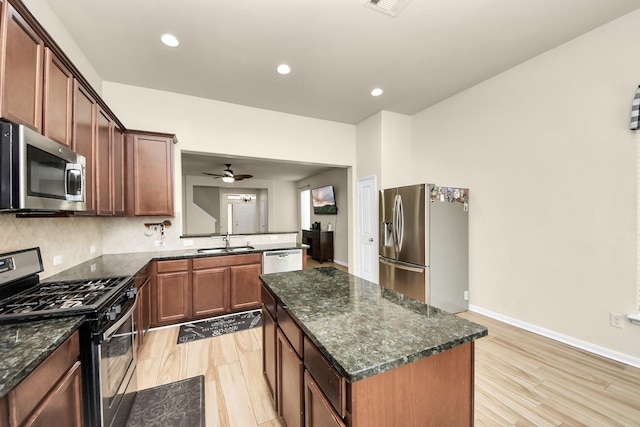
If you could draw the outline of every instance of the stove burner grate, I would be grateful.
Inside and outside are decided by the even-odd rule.
[[[0,315],[12,315],[24,313],[72,310],[82,310],[83,308],[94,307],[103,297],[122,284],[127,277],[114,277],[110,278],[43,283],[0,301]]]

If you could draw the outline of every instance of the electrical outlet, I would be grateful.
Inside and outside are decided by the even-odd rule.
[[[53,259],[53,265],[56,266],[61,264],[62,262],[62,256],[60,255],[55,255]]]
[[[624,328],[624,320],[625,316],[623,314],[611,312],[610,315],[610,323],[612,327],[623,328]]]
[[[90,270],[91,272],[95,272],[97,269],[97,265],[94,263],[93,262],[90,266]]]
[[[464,300],[469,300],[469,292],[467,289],[463,294]]]
[[[183,240],[183,246],[192,246],[193,244],[193,240]]]
[[[90,246],[90,253],[92,254],[96,252],[96,247],[94,246]]]

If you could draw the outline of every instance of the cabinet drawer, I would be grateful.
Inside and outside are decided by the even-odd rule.
[[[255,254],[233,255],[225,255],[212,257],[196,258],[193,259],[193,270],[217,267],[223,267],[247,264],[261,264],[261,254],[257,253]]]
[[[307,369],[311,374],[316,383],[338,414],[342,417],[346,417],[346,403],[345,399],[346,393],[346,380],[342,377],[322,354],[316,346],[305,336],[304,339],[304,363]]]
[[[19,425],[27,418],[60,379],[77,361],[79,357],[79,334],[76,332],[65,341],[32,372],[12,390],[9,393],[9,400],[15,403],[11,405],[11,418]]]
[[[263,284],[261,287],[261,300],[267,310],[272,318],[276,319],[276,304],[275,299],[269,290]]]
[[[189,267],[189,259],[181,259],[180,260],[158,261],[157,264],[157,272],[160,273],[179,271],[187,271]]]
[[[298,356],[302,358],[303,352],[303,335],[302,331],[291,317],[286,309],[282,305],[278,304],[277,309],[277,320],[278,325],[285,335],[298,355]]]
[[[305,390],[305,425],[309,427],[321,426],[324,427],[345,427],[345,423],[342,419],[336,412],[316,383],[307,369],[304,374]]]

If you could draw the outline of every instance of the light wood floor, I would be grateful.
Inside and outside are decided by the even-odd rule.
[[[479,427],[492,426],[640,426],[640,370],[565,345],[474,313],[466,312],[460,316],[487,326],[489,330],[489,336],[476,341],[475,386],[475,425]],[[272,408],[262,375],[261,328],[183,344],[177,345],[178,326],[150,331],[147,341],[139,355],[138,374],[139,388],[146,388],[200,375],[205,375],[205,388],[207,427],[223,426],[236,427],[281,427]]]
[[[459,316],[488,327],[490,335],[476,341],[475,364],[475,427],[494,426],[640,426],[640,369],[616,362],[471,312],[466,312]]]

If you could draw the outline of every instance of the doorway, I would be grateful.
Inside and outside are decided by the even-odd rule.
[[[370,176],[357,179],[357,194],[358,236],[358,276],[377,284],[379,280],[378,261],[378,237],[377,233],[378,223],[378,198],[376,176]]]
[[[234,234],[241,234],[254,233],[255,207],[254,203],[233,203],[233,220],[232,229]]]

